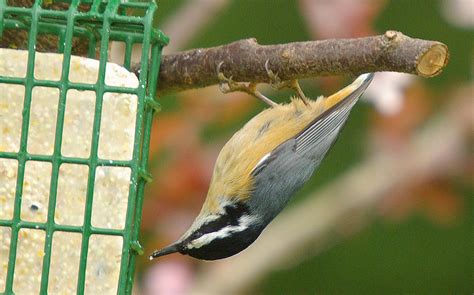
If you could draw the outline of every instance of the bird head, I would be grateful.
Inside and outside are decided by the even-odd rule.
[[[264,227],[258,223],[258,218],[252,215],[247,205],[241,202],[223,203],[221,213],[213,215],[202,213],[198,216],[189,230],[176,242],[160,250],[156,251],[150,255],[150,259],[152,259],[169,254],[178,252],[196,258],[206,260],[213,260],[220,259],[235,255],[245,249],[257,239]]]

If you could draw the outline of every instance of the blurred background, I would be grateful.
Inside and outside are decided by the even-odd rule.
[[[320,168],[284,211],[249,249],[234,257],[217,262],[204,262],[176,254],[150,262],[144,255],[138,263],[136,294],[380,294],[471,294],[474,290],[474,242],[472,130],[474,114],[472,73],[474,68],[474,1],[470,0],[301,0],[297,1],[277,0],[160,0],[157,25],[172,39],[165,52],[170,53],[194,48],[215,46],[254,36],[261,45],[333,38],[351,38],[380,34],[388,30],[398,30],[411,37],[440,41],[448,45],[451,59],[444,71],[435,78],[425,79],[410,75],[379,72],[362,100],[355,108],[339,139]],[[163,110],[155,116],[152,136],[150,166],[154,181],[147,187],[141,237],[146,253],[171,243],[183,234],[199,211],[207,192],[215,159],[226,141],[253,116],[265,108],[262,103],[244,93],[222,94],[216,86],[159,97]],[[351,81],[352,77],[326,77],[300,81],[307,96],[329,95]],[[262,84],[259,89],[278,102],[286,102],[293,93],[289,91],[277,91]]]

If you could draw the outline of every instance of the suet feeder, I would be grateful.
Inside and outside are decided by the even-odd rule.
[[[5,0],[0,0],[0,37],[13,33],[25,37],[25,50],[0,48],[0,294],[130,294],[132,290],[136,256],[142,251],[138,239],[145,184],[150,178],[146,170],[153,113],[157,108],[155,97],[162,48],[169,41],[160,31],[153,28],[153,18],[157,8],[155,2],[87,1],[74,0],[62,2],[61,9],[54,9],[45,1],[37,0],[29,7],[16,6]],[[128,71],[132,64],[132,51],[135,47],[141,52],[139,77]],[[115,43],[125,51],[118,65],[110,62],[110,49]],[[38,52],[44,37],[56,43],[57,53]],[[77,44],[85,45],[87,58],[73,55]]]

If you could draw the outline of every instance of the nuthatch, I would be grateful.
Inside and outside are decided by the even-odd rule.
[[[327,98],[320,97],[316,100],[307,100],[304,96],[299,99],[294,97],[289,104],[279,104],[271,103],[271,108],[266,109],[254,117],[225,144],[217,159],[207,197],[199,214],[187,232],[177,241],[164,249],[156,251],[151,255],[150,259],[177,252],[200,259],[211,260],[225,258],[238,253],[254,242],[263,230],[280,212],[288,202],[293,194],[300,189],[318,167],[337,137],[348,117],[351,110],[373,78],[373,72],[358,77],[353,83]]]

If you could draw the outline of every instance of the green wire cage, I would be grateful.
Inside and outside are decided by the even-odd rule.
[[[24,72],[18,75],[0,71],[0,294],[130,294],[132,290],[136,258],[142,251],[138,239],[145,184],[150,178],[146,170],[153,112],[159,107],[155,99],[162,47],[168,42],[167,37],[153,27],[153,18],[157,7],[154,2],[122,2],[118,0],[84,1],[75,0],[62,2],[61,9],[50,9],[51,1],[35,0],[30,7],[15,6],[5,0],[0,0],[0,37],[12,34],[25,34],[25,50],[8,49],[13,55],[0,54],[0,68],[19,62],[24,63]],[[140,71],[133,83],[116,83],[120,78],[110,78],[112,70],[121,71],[110,64],[111,46],[114,42],[122,47],[121,63],[125,69],[131,69],[133,48],[141,48]],[[57,53],[52,54],[39,52],[41,36],[48,36],[56,43]],[[73,56],[76,44],[86,45],[86,56],[97,59],[96,63],[78,61],[79,57]],[[91,63],[97,77],[86,73],[87,79],[83,81],[71,79],[75,72],[84,70]],[[131,138],[125,157],[120,149],[121,138]],[[39,68],[57,71],[57,79],[40,74]],[[131,123],[123,127],[122,117],[120,112],[128,114]],[[108,146],[114,152],[104,153],[104,146]],[[117,216],[122,216],[117,225],[114,220]],[[8,139],[4,132],[15,135]],[[14,101],[13,97],[21,97],[21,101]],[[76,148],[84,152],[70,152]],[[73,101],[82,98],[80,104]],[[87,136],[80,135],[83,130]],[[82,102],[87,98],[88,104]]]

